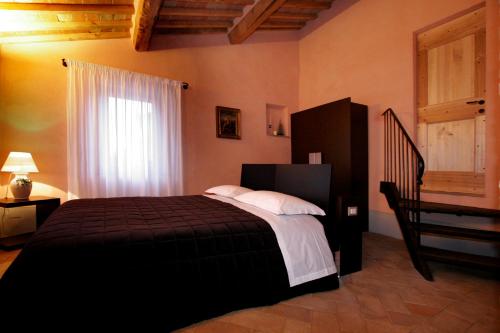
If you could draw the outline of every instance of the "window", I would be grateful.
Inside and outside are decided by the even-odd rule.
[[[182,194],[183,184],[182,169],[181,120],[181,83],[167,79],[69,60],[68,65],[68,198],[84,198],[130,196],[162,196]]]
[[[102,132],[106,139],[106,144],[101,146],[101,159],[104,163],[101,164],[101,174],[106,174],[106,171],[115,163],[116,172],[120,181],[134,182],[142,182],[149,179],[152,175],[150,171],[152,167],[152,163],[154,156],[152,149],[153,135],[153,108],[152,103],[120,98],[109,97],[108,102],[108,108],[101,116],[106,118],[103,124]]]

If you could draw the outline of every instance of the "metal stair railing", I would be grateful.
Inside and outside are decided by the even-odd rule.
[[[380,185],[381,192],[385,194],[391,208],[395,211],[401,231],[415,268],[428,280],[432,280],[432,276],[426,262],[419,256],[420,240],[420,188],[425,167],[423,158],[415,145],[397,117],[393,110],[389,108],[383,113],[384,121],[384,180]]]
[[[396,115],[390,107],[383,113],[384,119],[384,146],[385,166],[384,181],[395,183],[401,198],[401,206],[405,213],[408,213],[410,220],[414,225],[415,230],[418,230],[418,225],[420,222],[420,188],[425,167],[424,160],[420,153]],[[418,240],[420,245],[420,238]]]

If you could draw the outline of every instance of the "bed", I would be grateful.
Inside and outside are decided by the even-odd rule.
[[[321,268],[305,280],[306,273],[291,273],[294,261],[307,261],[307,251],[283,252],[283,239],[297,239],[302,230],[307,233],[309,229],[324,230],[328,242],[334,247],[333,222],[329,213],[332,169],[330,165],[247,165],[242,166],[241,185],[256,190],[269,190],[290,194],[316,204],[326,212],[326,216],[304,222],[295,217],[273,221],[273,216],[224,198],[203,195],[161,198],[147,197],[74,200],[67,202],[54,212],[23,249],[0,281],[0,312],[2,316],[1,328],[13,328],[17,331],[38,330],[63,331],[116,331],[165,332],[238,309],[272,304],[301,294],[338,288],[339,284],[335,268]],[[290,236],[278,234],[279,227],[286,232],[292,224],[310,223]],[[16,320],[21,315],[26,320]]]

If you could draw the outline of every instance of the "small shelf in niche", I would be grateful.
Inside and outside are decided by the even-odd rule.
[[[290,138],[290,130],[289,123],[290,115],[288,107],[282,105],[272,104],[266,104],[266,131],[267,135],[272,136],[283,137]]]

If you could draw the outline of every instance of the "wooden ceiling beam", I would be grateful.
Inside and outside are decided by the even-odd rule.
[[[156,25],[155,24],[155,29],[168,28],[189,28],[194,29],[215,28],[228,28],[233,25],[232,21],[227,20],[221,21],[204,21],[176,20],[174,21],[158,21]]]
[[[276,12],[270,16],[270,19],[277,19],[290,20],[305,21],[312,20],[317,18],[317,15],[312,13],[296,13],[280,12]]]
[[[331,6],[332,1],[326,0],[327,1],[322,1],[300,0],[287,0],[282,7],[283,8],[291,8],[312,9],[329,9]]]
[[[93,5],[71,4],[50,4],[28,3],[10,3],[0,2],[0,10],[26,11],[45,12],[57,12],[64,13],[62,12],[95,13],[120,14],[134,14],[134,7],[131,5]]]
[[[165,8],[165,7],[160,10],[159,16],[192,16],[215,17],[228,17],[233,18],[241,16],[244,13],[240,10],[220,10],[210,9],[188,8]]]
[[[130,33],[127,29],[127,31],[111,32],[91,32],[69,33],[45,34],[23,35],[16,35],[6,36],[0,37],[0,43],[26,43],[41,42],[64,41],[89,40],[98,39],[107,39],[126,38],[130,38]]]
[[[138,6],[137,11],[135,17],[135,22],[133,36],[133,44],[136,51],[148,51],[154,25],[159,13],[162,4],[162,0],[138,0]]]
[[[258,27],[286,2],[286,0],[259,0],[245,15],[238,23],[230,32],[228,36],[231,44],[236,44],[241,43],[247,39],[251,35],[256,31]]]
[[[13,26],[11,30],[7,24],[5,27],[0,26],[0,33],[11,32],[44,31],[57,31],[78,30],[85,29],[89,30],[94,29],[129,29],[131,26],[131,20],[109,20],[107,21],[91,21],[69,22],[45,21],[34,21],[16,26]]]

